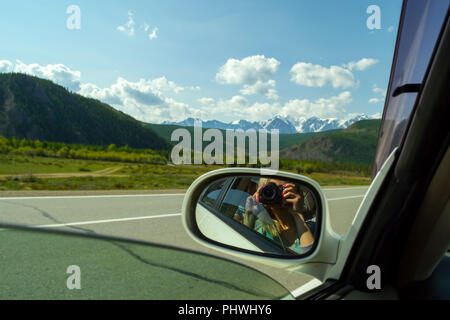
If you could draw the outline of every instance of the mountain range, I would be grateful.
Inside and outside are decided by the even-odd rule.
[[[170,140],[174,129],[184,127],[193,135],[195,119],[190,118],[175,124],[151,124],[138,121],[130,116],[102,102],[73,93],[50,81],[23,74],[9,73],[0,75],[0,136],[22,138],[44,141],[105,146],[111,144],[157,150],[171,150],[174,144]],[[346,120],[312,118],[296,120],[286,117],[278,116],[268,121],[254,122],[243,120],[227,123],[219,121],[202,121],[203,129],[214,128],[221,129],[223,135],[226,129],[276,129],[280,130],[279,141],[281,158],[307,161],[342,162],[370,165],[374,155],[379,128],[381,123],[381,119],[363,120],[371,117],[362,114]],[[271,139],[270,134],[267,141],[269,146]]]
[[[317,117],[313,117],[297,119],[287,116],[277,116],[266,121],[259,121],[252,122],[245,120],[240,120],[227,123],[216,120],[201,121],[201,119],[189,118],[180,122],[174,122],[166,121],[162,124],[170,125],[174,125],[186,127],[193,127],[196,121],[201,123],[203,128],[214,128],[224,130],[230,129],[235,130],[241,129],[245,131],[250,129],[259,130],[264,129],[269,130],[274,129],[278,129],[280,134],[290,134],[303,133],[322,132],[331,130],[344,129],[356,122],[375,118],[364,114],[359,114],[344,120],[341,120],[333,118],[327,119],[321,119]]]

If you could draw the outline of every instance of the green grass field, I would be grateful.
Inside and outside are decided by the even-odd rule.
[[[49,158],[13,155],[0,155],[0,190],[6,191],[13,190],[139,190],[186,189],[196,178],[209,171],[221,168],[220,166],[208,166],[204,165],[192,166],[177,166],[115,162]],[[348,173],[319,173],[313,172],[305,175],[315,180],[323,186],[338,185],[368,185],[372,181],[369,177]],[[116,169],[113,173],[101,174],[109,168]],[[54,174],[54,176],[39,176],[42,174]],[[68,174],[59,178],[58,174]]]
[[[18,174],[27,174],[50,173],[83,172],[96,171],[119,165],[114,162],[81,160],[73,159],[64,159],[41,157],[35,157],[16,155],[0,154],[0,175],[11,174],[11,175]]]

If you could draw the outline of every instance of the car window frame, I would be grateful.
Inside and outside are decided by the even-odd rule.
[[[394,151],[396,155],[395,161],[388,175],[384,178],[383,183],[369,209],[368,215],[359,231],[358,236],[353,245],[352,251],[348,257],[340,279],[362,290],[364,289],[365,280],[362,271],[366,265],[375,264],[389,268],[389,272],[385,270],[386,279],[392,277],[390,267],[395,268],[396,261],[385,261],[388,253],[401,252],[401,246],[387,250],[390,238],[397,236],[400,232],[408,234],[408,231],[411,227],[411,221],[414,221],[414,212],[423,200],[423,190],[427,189],[441,159],[439,156],[426,158],[430,166],[420,161],[419,166],[424,166],[428,169],[421,172],[416,172],[409,166],[417,160],[415,156],[406,155],[404,150],[407,142],[411,145],[417,145],[417,139],[413,138],[419,134],[411,129],[417,129],[418,125],[427,114],[431,114],[435,111],[439,111],[438,106],[434,105],[432,107],[422,100],[423,94],[432,87],[430,76],[431,71],[443,68],[434,65],[437,58],[446,59],[438,55],[439,48],[448,44],[448,39],[443,39],[444,31],[450,27],[450,7],[441,26],[441,31],[429,61],[421,89],[414,104],[402,142]],[[382,223],[381,218],[388,222],[392,220],[394,224],[388,225],[390,230],[384,229],[382,233],[379,229]],[[394,210],[382,210],[393,206],[394,202],[399,202],[396,207],[402,208],[389,217],[388,213]],[[373,246],[370,257],[364,256],[364,250],[368,251]],[[398,197],[404,195],[406,191],[411,191],[407,198],[398,199]],[[390,196],[391,203],[387,204],[386,195]],[[417,185],[418,178],[422,179],[422,185]],[[410,198],[410,194],[422,196]],[[377,231],[375,237],[370,231]],[[444,140],[438,146],[444,146]],[[410,212],[406,214],[407,208],[410,208]],[[447,40],[446,44],[441,40]],[[370,233],[373,239],[369,238]],[[430,121],[425,123],[429,125]],[[400,184],[400,180],[404,185]]]

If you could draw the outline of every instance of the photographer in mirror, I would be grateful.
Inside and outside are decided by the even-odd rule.
[[[228,245],[249,250],[284,255],[297,255],[307,253],[312,247],[316,237],[316,223],[318,215],[318,203],[314,193],[307,184],[280,178],[262,178],[258,176],[233,176],[213,182],[200,195],[196,211],[198,227],[206,237]]]
[[[248,196],[243,217],[234,217],[238,221],[242,219],[241,223],[263,235],[269,239],[279,238],[285,248],[292,251],[297,254],[302,254],[308,252],[311,248],[314,242],[315,217],[316,203],[310,190],[290,182],[276,179],[260,179],[259,186],[252,196]],[[306,219],[309,220],[307,224]]]

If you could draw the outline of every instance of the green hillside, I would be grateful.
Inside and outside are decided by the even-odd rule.
[[[381,120],[364,120],[356,123],[341,131],[326,132],[318,136],[312,138],[294,146],[288,147],[280,152],[280,157],[288,159],[310,161],[316,161],[342,163],[351,163],[365,165],[371,165],[375,154],[375,150],[378,137],[379,128],[381,124]]]
[[[294,145],[299,144],[312,138],[318,136],[328,133],[343,131],[340,129],[336,130],[333,130],[322,132],[298,133],[296,134],[281,134],[279,139],[279,146],[280,150],[282,150]]]
[[[68,91],[64,88],[50,81],[22,74],[10,73],[0,75],[0,136],[33,139],[48,141],[94,145],[105,145],[114,144],[120,147],[127,145],[134,148],[145,148],[159,150],[170,148],[170,144],[152,130],[133,118],[97,100],[86,98]]]
[[[194,135],[194,127],[184,127],[176,125],[158,124],[154,124],[144,123],[142,124],[150,128],[160,136],[162,137],[166,140],[170,142],[172,133],[177,129],[187,129],[190,133],[192,138]],[[176,144],[176,141],[172,143]]]

